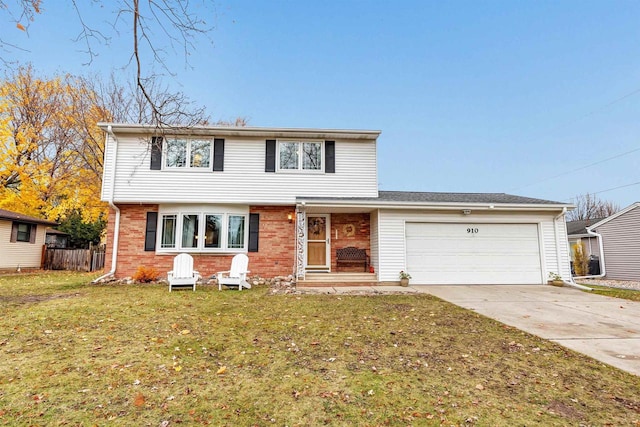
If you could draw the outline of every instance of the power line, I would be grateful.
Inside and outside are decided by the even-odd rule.
[[[637,182],[623,185],[595,192],[591,192],[588,194],[594,195],[603,193],[615,190],[622,188],[631,187],[631,186],[640,185],[640,181]],[[570,197],[567,199],[572,200],[576,198],[576,196],[572,197]]]
[[[523,186],[511,189],[510,191],[515,191],[551,180],[582,170],[586,169],[593,166],[627,155],[636,152],[640,151],[640,147],[620,154],[618,154],[610,157],[599,161],[564,172]]]
[[[557,130],[565,127],[589,117],[594,115],[614,105],[640,93],[640,87],[608,103],[603,106],[569,121],[550,129],[547,133],[552,133]],[[598,164],[639,151],[639,148],[633,150],[584,166],[577,168],[573,170],[539,180],[529,184],[515,188],[510,189],[509,191],[516,191],[544,182],[555,179],[562,176],[579,171]]]

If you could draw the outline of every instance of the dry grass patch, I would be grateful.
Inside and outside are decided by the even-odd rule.
[[[265,289],[220,292],[208,286],[195,291],[169,292],[163,285],[107,286],[86,285],[89,276],[62,274],[0,278],[0,297],[38,295],[73,295],[4,305],[0,328],[0,425],[301,425],[526,425],[632,425],[640,422],[639,378],[427,295],[347,296],[323,295],[268,295]]]
[[[640,301],[640,291],[631,289],[625,289],[593,285],[585,285],[592,289],[591,293],[607,296],[634,301]]]

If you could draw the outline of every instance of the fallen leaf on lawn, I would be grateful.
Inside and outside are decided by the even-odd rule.
[[[145,402],[145,398],[143,394],[142,393],[138,393],[134,399],[134,406],[139,407],[143,406]]]
[[[44,333],[47,334],[51,334],[54,332],[51,330],[45,330]]]
[[[226,373],[227,367],[225,366],[223,366],[219,368],[217,372],[218,375],[222,375],[222,374]]]
[[[482,384],[478,384],[474,387],[479,390],[484,390],[484,386]]]
[[[184,329],[186,330],[182,330],[180,333],[180,334],[185,335],[190,334],[190,330]]]
[[[178,365],[179,366],[175,366],[174,369],[176,372],[180,372],[182,369],[182,367]]]

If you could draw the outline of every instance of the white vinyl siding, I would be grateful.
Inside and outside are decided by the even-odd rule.
[[[295,196],[336,197],[377,197],[376,141],[335,140],[335,173],[314,172],[310,173],[265,173],[265,139],[249,137],[229,137],[225,139],[224,172],[192,169],[187,171],[176,168],[172,170],[150,170],[150,152],[148,140],[135,136],[118,136],[117,172],[115,179],[115,203],[194,203],[212,200],[218,203],[264,204],[295,204]],[[111,189],[111,171],[113,167],[113,142],[110,137],[106,149],[102,199],[108,200]]]
[[[602,239],[606,272],[606,278],[618,280],[640,280],[640,206],[637,206],[600,226],[594,230],[602,235]]]
[[[32,228],[32,232],[36,233],[35,243],[23,242],[10,242],[12,226],[12,221],[0,220],[0,269],[15,269],[19,266],[22,268],[40,268],[41,264],[42,250],[45,240],[45,225],[40,225]]]
[[[563,217],[556,219],[555,217],[540,224],[542,235],[544,262],[546,269],[545,281],[548,277],[548,273],[555,273],[560,275],[567,280],[571,278],[570,253],[566,228],[566,223]]]
[[[370,213],[370,263],[374,268],[377,274],[378,273],[379,261],[379,248],[378,225],[378,211],[374,211]]]
[[[549,271],[559,272],[565,277],[569,277],[570,271],[566,230],[563,226],[563,220],[556,222],[558,230],[554,229],[554,219],[557,213],[537,213],[486,211],[474,211],[467,217],[463,216],[461,210],[456,212],[434,211],[414,211],[395,209],[385,209],[379,211],[378,223],[379,259],[378,277],[380,281],[399,281],[398,274],[401,270],[408,271],[406,256],[405,224],[415,222],[477,224],[487,223],[492,224],[537,224],[539,232],[539,243],[541,270],[538,283],[545,283]]]

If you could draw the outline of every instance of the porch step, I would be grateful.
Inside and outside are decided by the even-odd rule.
[[[311,286],[309,287],[330,286],[334,286],[342,284],[348,286],[378,286],[377,274],[373,273],[306,273],[305,278],[297,282],[297,287]]]

